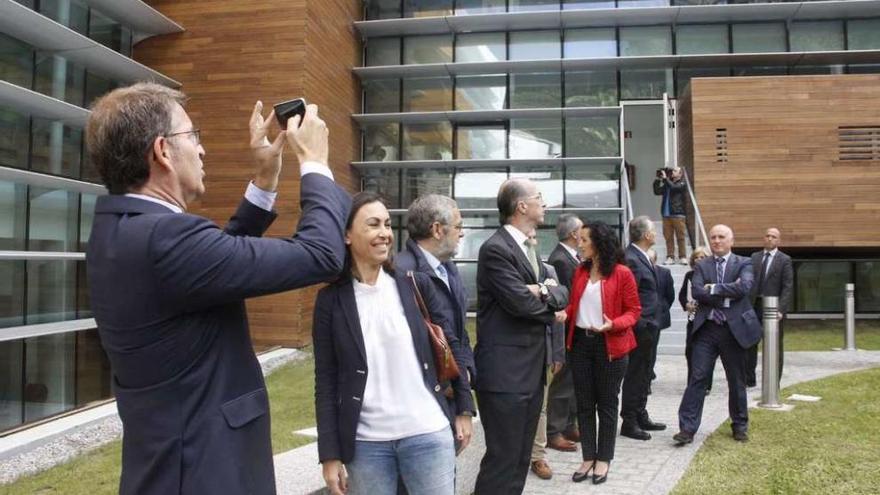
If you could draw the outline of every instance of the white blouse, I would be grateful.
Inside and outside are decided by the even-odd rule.
[[[436,432],[450,425],[448,420],[433,394],[425,386],[422,367],[419,362],[395,280],[381,269],[376,285],[372,286],[353,280],[354,292],[364,340],[368,368],[366,384],[356,436],[357,441],[392,441],[416,435]]]
[[[599,328],[604,324],[601,289],[602,287],[601,280],[593,282],[588,279],[586,288],[579,302],[578,311],[576,321],[576,326],[585,329]]]

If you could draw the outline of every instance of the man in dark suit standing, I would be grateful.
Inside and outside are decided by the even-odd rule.
[[[669,269],[657,264],[657,254],[653,249],[649,249],[648,253],[656,271],[658,284],[658,315],[657,319],[658,329],[658,338],[654,341],[651,359],[651,381],[656,380],[655,368],[659,343],[659,333],[671,326],[671,316],[670,309],[675,300],[674,280]]]
[[[546,377],[549,350],[545,341],[548,326],[555,321],[564,321],[567,292],[563,286],[555,286],[550,282],[534,247],[528,243],[528,233],[543,222],[545,205],[536,185],[527,179],[509,179],[500,188],[497,200],[501,227],[481,246],[478,257],[477,286],[478,290],[477,341],[474,358],[478,372],[475,385],[486,442],[486,453],[482,460],[475,488],[477,495],[516,494],[522,492],[529,467],[530,454],[543,401],[543,387]]]
[[[577,409],[571,370],[564,364],[562,369],[554,375],[548,389],[547,418],[547,447],[563,451],[575,451],[580,438],[577,423]],[[577,251],[579,232],[583,225],[582,220],[573,214],[562,214],[557,221],[556,230],[559,241],[549,256],[548,261],[555,269],[561,283],[571,292],[571,280],[580,261]]]
[[[637,282],[642,313],[634,329],[638,347],[629,354],[629,361],[622,388],[622,400],[621,415],[623,419],[620,435],[639,440],[649,440],[652,436],[647,432],[665,430],[666,424],[652,421],[647,411],[646,407],[651,378],[652,356],[655,341],[659,338],[659,333],[657,320],[659,313],[658,281],[656,272],[647,252],[655,242],[656,233],[652,220],[646,216],[640,216],[631,220],[628,226],[631,244],[625,249],[626,261]]]
[[[351,202],[348,194],[335,184],[328,166],[328,132],[314,105],[309,105],[301,126],[299,116],[271,144],[266,135],[274,118],[262,119],[262,104],[257,102],[250,120],[251,150],[257,165],[255,177],[224,231],[205,218],[186,213],[186,207],[204,193],[202,160],[205,154],[196,129],[183,107],[185,95],[157,84],[140,84],[115,90],[95,102],[86,128],[89,153],[110,193],[98,198],[87,255],[91,303],[102,343],[112,365],[114,390],[124,430],[120,494],[275,493],[268,399],[260,366],[252,349],[244,301],[248,297],[280,292],[332,279],[341,271],[345,254],[343,231]],[[282,239],[259,238],[277,216],[272,210],[286,141],[300,160],[302,214],[295,237]]]
[[[781,239],[780,231],[775,228],[768,228],[765,234],[764,241],[764,249],[756,252],[751,255],[752,268],[755,276],[755,282],[751,294],[751,300],[759,320],[763,320],[763,296],[773,296],[778,297],[779,318],[778,376],[781,380],[783,365],[783,319],[790,307],[793,290],[793,267],[791,258],[778,249]],[[757,344],[748,349],[748,359],[746,369],[746,380],[748,388],[756,386],[757,350]]]
[[[407,215],[407,228],[409,237],[404,248],[396,258],[395,263],[398,270],[421,272],[427,275],[433,282],[442,301],[444,319],[450,323],[444,332],[460,370],[459,386],[454,387],[455,393],[453,409],[457,413],[454,427],[459,451],[469,444],[472,432],[472,418],[476,411],[473,401],[470,382],[476,375],[472,350],[466,328],[467,293],[456,266],[452,259],[456,253],[460,240],[463,236],[462,217],[455,201],[449,197],[433,194],[418,197],[410,206]]]
[[[748,410],[744,368],[747,349],[758,342],[761,337],[761,327],[749,299],[754,280],[750,259],[731,253],[734,240],[733,231],[725,225],[716,225],[709,232],[710,247],[713,255],[702,260],[694,267],[692,293],[699,305],[695,316],[691,360],[691,375],[679,408],[679,422],[680,430],[673,438],[678,446],[691,442],[700,425],[703,406],[710,371],[720,354],[729,387],[729,408],[734,440],[742,442],[748,441]]]

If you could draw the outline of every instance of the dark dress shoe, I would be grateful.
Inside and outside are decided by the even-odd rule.
[[[595,463],[585,472],[581,472],[575,471],[572,476],[572,481],[576,483],[582,482],[591,477],[591,473],[595,468]]]
[[[676,446],[681,446],[692,443],[694,438],[694,434],[689,432],[684,431],[680,431],[673,436],[673,440],[676,442]]]
[[[651,435],[639,427],[638,425],[630,423],[624,423],[621,428],[620,435],[630,438],[638,440],[646,441],[651,439]]]
[[[649,431],[661,431],[665,430],[667,426],[664,423],[654,422],[649,418],[639,421],[639,426],[642,430]]]
[[[565,452],[573,452],[577,450],[576,444],[573,442],[565,438],[560,434],[556,434],[551,437],[548,441],[547,446],[553,449]]]
[[[610,471],[610,465],[609,463],[608,467],[603,475],[599,475],[594,473],[593,476],[592,481],[594,485],[598,485],[603,483],[607,481],[608,474]]]
[[[578,428],[567,429],[563,434],[563,437],[568,440],[576,443],[580,442],[580,434]]]
[[[733,434],[733,438],[735,441],[742,442],[747,442],[748,440],[748,435],[746,431],[734,431]]]

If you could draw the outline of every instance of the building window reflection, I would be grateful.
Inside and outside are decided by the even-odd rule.
[[[505,108],[507,95],[507,75],[487,75],[485,76],[461,76],[456,78],[455,87],[455,110],[500,110]]]
[[[447,160],[452,159],[452,126],[448,123],[432,123],[428,124],[403,124],[403,160]]]
[[[506,159],[506,128],[502,125],[460,125],[456,130],[456,149],[455,158],[460,159]]]
[[[511,119],[510,124],[509,147],[510,158],[516,159],[533,158],[550,158],[562,156],[562,136],[560,119]]]

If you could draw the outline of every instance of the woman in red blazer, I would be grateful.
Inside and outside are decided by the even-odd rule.
[[[634,276],[624,263],[624,255],[615,231],[605,224],[597,221],[586,224],[580,233],[580,252],[583,263],[578,266],[572,281],[570,302],[567,308],[567,335],[566,344],[569,351],[569,362],[573,375],[584,464],[572,476],[573,482],[581,482],[591,476],[594,484],[605,483],[614,452],[616,435],[620,388],[628,363],[628,353],[636,347],[633,328],[641,312],[637,286]]]

